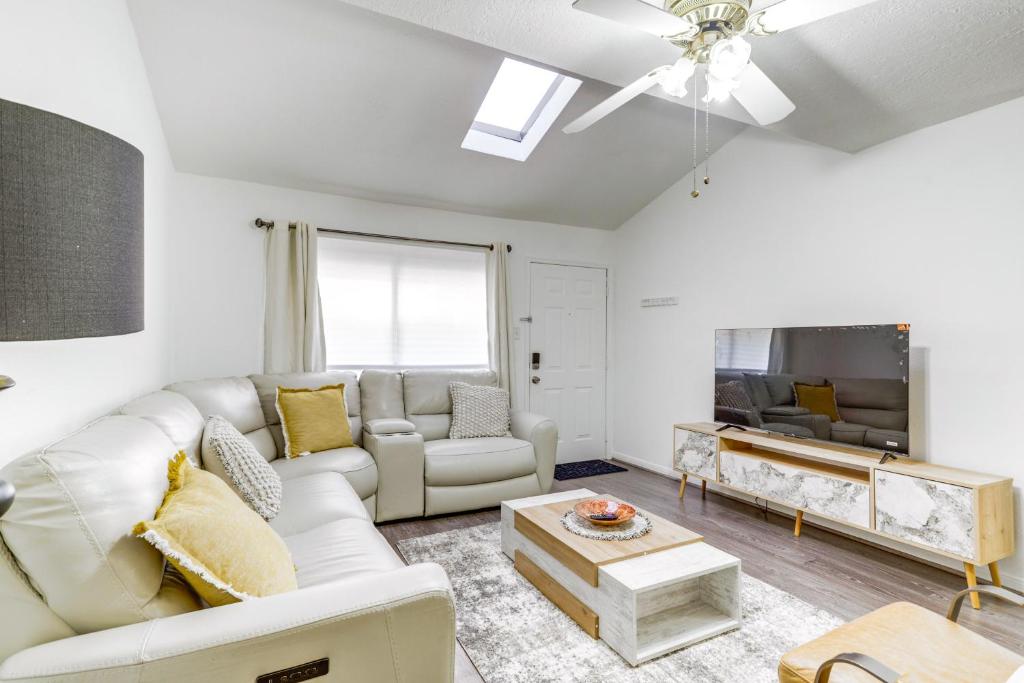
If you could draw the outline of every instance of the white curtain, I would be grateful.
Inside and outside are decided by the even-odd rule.
[[[509,272],[509,249],[507,243],[494,243],[488,258],[488,318],[490,367],[497,373],[499,386],[509,391],[514,408],[517,401],[517,393],[514,389],[518,381],[513,365],[514,353],[512,343],[512,332],[514,327]]]
[[[287,222],[277,220],[274,227],[269,230],[267,241],[264,350],[264,373],[324,371],[326,367],[324,327],[317,275],[317,233],[315,228],[306,223],[299,222],[291,230]]]

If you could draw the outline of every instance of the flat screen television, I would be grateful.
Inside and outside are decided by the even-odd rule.
[[[716,330],[714,416],[716,421],[805,438],[904,455],[909,454],[909,324],[816,327],[722,329]]]

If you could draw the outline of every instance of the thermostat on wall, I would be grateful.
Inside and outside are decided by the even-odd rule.
[[[656,297],[654,298],[645,298],[641,300],[641,307],[677,306],[679,302],[678,297]]]

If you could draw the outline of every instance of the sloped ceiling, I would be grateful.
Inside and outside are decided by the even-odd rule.
[[[644,98],[584,136],[562,134],[559,128],[615,91],[610,85],[587,79],[549,133],[525,163],[460,149],[460,144],[506,52],[334,0],[140,0],[129,5],[175,165],[181,171],[378,200],[509,218],[611,229],[616,228],[685,174],[692,163],[691,111],[655,98]],[[712,151],[743,129],[742,124],[714,119]]]
[[[692,110],[654,89],[585,132],[567,137],[557,129],[652,67],[673,62],[679,51],[657,38],[572,9],[569,0],[286,0],[128,0],[175,163],[179,170],[387,201],[505,217],[615,229],[690,169]],[[872,4],[775,36],[753,39],[755,62],[796,102],[797,111],[770,129],[851,153],[906,133],[1024,95],[1024,4],[1002,0],[879,0]],[[514,56],[584,78],[583,86],[530,159],[523,164],[463,150],[458,147],[503,56]],[[752,121],[734,102],[718,106],[712,125],[713,151]]]

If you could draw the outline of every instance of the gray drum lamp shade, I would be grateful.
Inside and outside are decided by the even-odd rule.
[[[24,341],[120,335],[141,331],[144,327],[143,155],[135,147],[107,133],[59,115],[0,99],[0,341]]]

